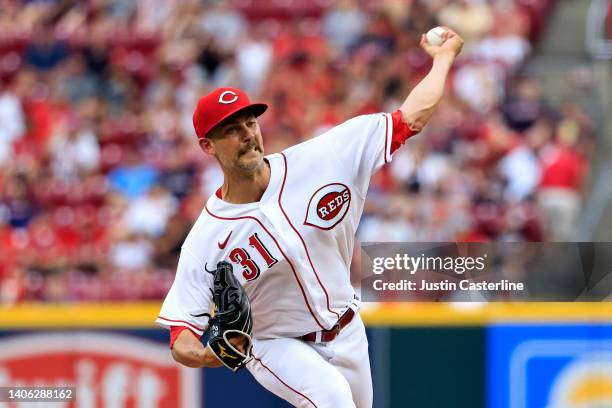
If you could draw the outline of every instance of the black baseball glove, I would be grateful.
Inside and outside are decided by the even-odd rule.
[[[209,321],[210,337],[208,341],[208,346],[217,358],[227,367],[234,372],[242,368],[251,360],[252,334],[252,321],[250,303],[245,290],[234,275],[232,265],[228,262],[222,261],[217,264],[216,270],[207,272],[214,274],[214,281],[213,298],[216,308],[216,313]],[[229,341],[233,339],[235,343],[242,343],[242,352]]]

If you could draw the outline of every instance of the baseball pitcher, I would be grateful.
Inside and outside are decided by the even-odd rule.
[[[433,59],[432,69],[411,92],[397,111],[355,117],[314,138],[276,154],[264,155],[262,134],[257,119],[268,107],[262,103],[251,103],[246,93],[234,88],[220,88],[201,98],[193,114],[193,123],[202,151],[216,158],[224,174],[224,183],[208,200],[183,245],[174,283],[168,293],[156,322],[170,330],[172,354],[176,361],[190,367],[226,367],[234,371],[246,367],[261,385],[296,407],[371,407],[373,398],[367,339],[359,313],[360,303],[351,284],[349,273],[355,235],[372,174],[391,160],[394,152],[427,124],[442,96],[448,73],[464,41],[448,28],[441,46],[432,45],[422,36],[420,45]],[[206,347],[200,340],[207,331]]]

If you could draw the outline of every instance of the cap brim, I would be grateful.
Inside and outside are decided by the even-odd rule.
[[[263,103],[255,103],[248,106],[238,110],[237,112],[240,111],[247,109],[252,111],[256,117],[260,116],[261,115],[268,109],[268,105]]]
[[[257,118],[264,113],[268,109],[268,105],[264,103],[253,103],[246,106],[241,107],[233,111],[227,113],[226,115],[219,119],[217,123],[205,134],[204,138],[215,128],[221,124],[227,119],[233,115],[247,110],[252,112]]]

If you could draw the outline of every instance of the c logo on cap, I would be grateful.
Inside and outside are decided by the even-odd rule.
[[[219,97],[218,102],[224,104],[230,104],[235,102],[238,100],[238,96],[235,92],[231,91],[225,91],[221,93]],[[225,97],[227,95],[232,95],[231,99],[226,100]]]

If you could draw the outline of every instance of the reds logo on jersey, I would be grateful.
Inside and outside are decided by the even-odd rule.
[[[304,224],[326,230],[332,229],[342,220],[348,211],[351,200],[351,194],[350,190],[346,185],[339,183],[331,183],[320,188],[314,193],[309,202],[305,219]]]

